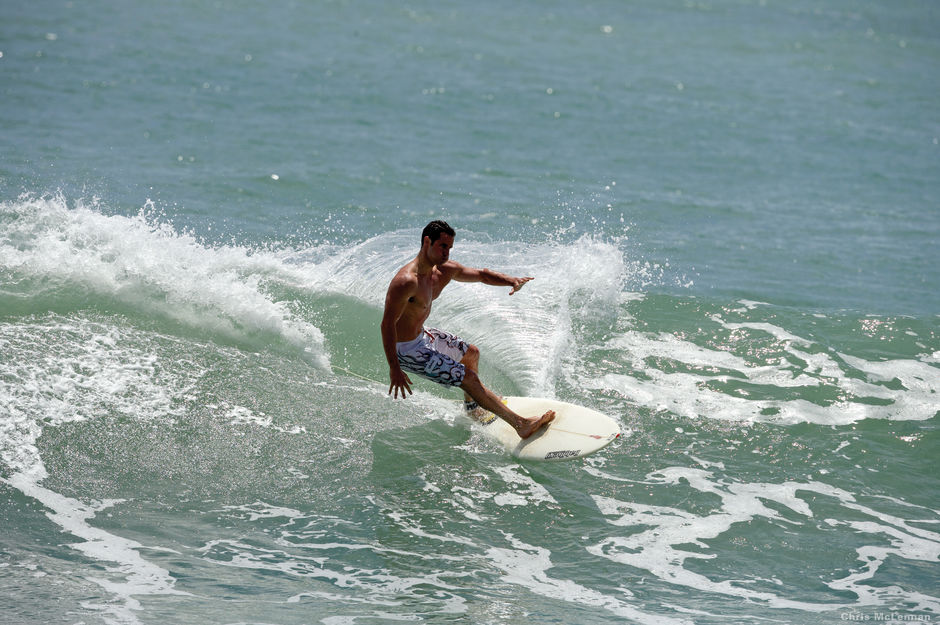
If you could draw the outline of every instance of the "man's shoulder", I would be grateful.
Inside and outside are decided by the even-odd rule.
[[[452,260],[448,260],[437,268],[445,275],[448,277],[452,277],[460,273],[466,269],[463,265]]]
[[[480,280],[480,274],[481,270],[474,267],[468,267],[454,261],[448,260],[445,264],[441,266],[443,275],[448,281],[452,279],[461,282],[476,282]]]
[[[416,288],[418,284],[418,278],[411,263],[401,267],[392,279],[388,290],[410,290]]]

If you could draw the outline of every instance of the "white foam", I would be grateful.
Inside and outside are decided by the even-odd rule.
[[[253,410],[244,406],[223,402],[221,406],[216,405],[206,406],[211,409],[217,409],[221,408],[225,412],[221,417],[232,425],[245,426],[254,426],[268,428],[286,434],[301,434],[306,432],[306,428],[302,426],[296,425],[286,427],[275,425],[273,417],[262,412]]]
[[[616,243],[586,236],[570,243],[549,242],[512,244],[475,239],[458,231],[451,259],[468,266],[490,268],[510,275],[535,277],[521,291],[509,297],[510,288],[452,282],[436,302],[427,324],[449,330],[478,345],[483,352],[483,368],[493,365],[510,375],[526,394],[552,397],[561,361],[570,348],[572,324],[581,321],[584,316],[610,314],[626,299],[642,299],[642,295],[622,291],[629,277],[642,273],[642,267],[627,261]],[[385,233],[348,246],[320,245],[299,250],[285,250],[276,254],[279,260],[293,271],[280,277],[301,289],[351,296],[381,311],[389,282],[396,270],[415,257],[419,249],[418,233],[410,230]]]
[[[937,413],[940,388],[940,369],[927,363],[913,360],[872,362],[842,354],[812,353],[800,348],[811,346],[810,342],[771,324],[725,324],[728,328],[753,330],[770,334],[779,341],[779,349],[791,356],[769,364],[755,365],[741,357],[722,350],[709,349],[666,333],[652,334],[630,330],[608,341],[604,348],[618,351],[632,368],[642,372],[642,376],[608,373],[598,379],[588,378],[579,382],[589,388],[615,390],[636,404],[690,418],[704,417],[724,420],[765,421],[787,424],[806,422],[835,425],[852,423],[867,418],[922,420],[931,418]],[[844,399],[823,405],[799,398],[786,400],[749,398],[745,389],[734,395],[708,387],[707,382],[737,382],[779,388],[834,386]],[[663,359],[680,363],[692,371],[666,371],[649,362]],[[898,378],[904,387],[896,390],[880,383]],[[847,366],[867,374],[867,380],[860,380]]]
[[[96,205],[79,202],[71,209],[62,196],[24,196],[15,202],[0,202],[0,213],[15,217],[6,220],[0,238],[0,265],[21,279],[49,285],[86,289],[96,294],[193,327],[241,339],[257,331],[278,334],[319,365],[326,366],[324,338],[319,328],[293,314],[287,302],[277,301],[265,292],[264,281],[281,273],[288,279],[296,279],[295,268],[284,264],[276,254],[235,246],[209,248],[188,234],[176,232],[170,225],[158,222],[149,206],[133,217],[102,214]]]
[[[615,244],[585,236],[570,244],[553,243],[521,244],[507,250],[506,243],[465,242],[462,247],[458,237],[451,258],[468,265],[491,268],[514,276],[531,276],[535,278],[516,294],[509,296],[509,289],[456,283],[437,301],[431,320],[446,319],[446,325],[481,347],[485,359],[496,363],[522,386],[525,394],[552,397],[563,357],[571,350],[572,324],[581,320],[584,315],[604,314],[619,307],[624,282],[633,270],[627,265],[622,252]]]
[[[426,540],[432,540],[447,543],[455,543],[470,546],[476,545],[474,541],[451,533],[443,534],[430,532],[420,527],[421,526],[403,512],[395,511],[385,511],[386,516],[396,524],[404,532]]]
[[[54,317],[32,323],[0,324],[0,349],[5,357],[0,363],[0,458],[12,475],[3,481],[46,506],[49,519],[82,541],[69,546],[103,563],[117,563],[104,575],[86,578],[116,597],[113,602],[83,604],[88,608],[112,615],[115,623],[137,623],[138,596],[157,594],[179,594],[169,573],[143,558],[138,551],[143,545],[91,526],[89,522],[99,512],[117,503],[112,501],[87,504],[59,494],[41,485],[47,474],[36,444],[43,428],[96,418],[104,414],[118,413],[133,418],[173,418],[183,413],[176,399],[187,391],[185,382],[167,384],[160,360],[138,342],[139,336],[129,341],[122,329],[89,321]],[[178,388],[178,397],[168,392],[166,388]]]
[[[557,504],[556,500],[551,496],[546,488],[536,482],[530,477],[524,473],[521,467],[507,465],[494,467],[495,472],[501,476],[512,489],[512,491],[497,493],[494,498],[494,502],[498,505],[525,505],[532,504],[536,505],[544,503]]]
[[[115,597],[115,601],[101,604],[85,602],[86,607],[102,611],[113,616],[116,623],[129,624],[140,623],[134,613],[141,609],[138,597],[149,595],[190,595],[174,589],[175,581],[169,572],[142,557],[138,550],[145,547],[139,543],[110,533],[90,525],[89,520],[94,518],[97,513],[119,502],[111,500],[88,505],[40,486],[40,481],[46,477],[46,471],[40,463],[33,463],[29,471],[15,473],[10,478],[1,480],[44,505],[50,511],[45,515],[65,531],[84,541],[68,545],[92,559],[105,563],[115,563],[117,567],[109,567],[107,576],[86,576],[87,580],[93,582]]]
[[[286,577],[304,580],[304,585],[312,589],[288,598],[287,603],[301,602],[305,597],[322,602],[358,603],[377,606],[399,606],[403,604],[402,598],[415,593],[415,589],[434,598],[448,613],[461,613],[465,611],[464,600],[458,595],[462,588],[443,580],[454,575],[447,571],[425,570],[421,576],[401,577],[373,567],[360,568],[351,564],[348,553],[358,551],[415,559],[458,560],[462,558],[443,554],[432,556],[383,547],[377,544],[361,543],[314,542],[293,534],[289,543],[284,543],[282,548],[266,548],[256,544],[227,539],[210,541],[200,548],[204,559],[219,566],[276,572]],[[317,589],[318,582],[325,582],[326,590]],[[348,594],[337,593],[334,589],[348,589]],[[312,523],[308,523],[304,531],[309,534]]]
[[[302,518],[302,513],[295,509],[284,507],[271,505],[261,501],[257,501],[252,504],[233,506],[225,506],[225,510],[232,512],[244,513],[250,523],[261,519],[267,519],[283,517],[290,519]]]
[[[427,325],[439,325],[476,344],[483,350],[484,362],[495,362],[530,394],[551,396],[560,359],[569,347],[572,316],[615,309],[619,304],[625,279],[635,270],[626,262],[616,244],[585,236],[569,245],[555,242],[514,244],[509,250],[506,243],[475,240],[458,232],[451,259],[471,267],[487,267],[510,275],[535,277],[521,291],[509,297],[510,288],[452,282],[435,304]],[[344,248],[320,246],[295,253],[287,262],[302,264],[306,278],[300,284],[305,288],[335,292],[354,297],[380,309],[392,274],[417,254],[420,245],[414,231],[400,231],[381,235]]]
[[[726,328],[731,330],[740,329],[751,329],[763,331],[773,336],[780,341],[784,341],[806,346],[811,345],[811,342],[770,323],[761,323],[757,322],[745,323],[732,323],[724,322],[720,317],[714,316],[711,318]]]
[[[34,464],[41,464],[36,443],[44,427],[91,419],[107,414],[120,414],[136,418],[174,418],[185,414],[181,402],[187,391],[188,381],[175,379],[148,348],[146,337],[139,333],[80,319],[71,319],[51,316],[44,320],[30,323],[0,324],[0,348],[4,355],[0,369],[0,460],[13,471],[30,471]]]
[[[872,518],[877,521],[841,521],[829,519],[829,524],[835,526],[847,526],[858,533],[872,535],[876,544],[859,547],[856,552],[863,567],[858,571],[827,584],[835,590],[854,592],[859,598],[857,604],[867,606],[894,605],[903,602],[914,603],[916,611],[940,612],[940,597],[907,591],[897,586],[882,586],[863,583],[873,578],[889,556],[932,563],[940,562],[940,534],[910,525],[907,521],[896,516],[879,512],[870,507],[850,501],[844,501],[845,507],[854,510]],[[892,546],[883,546],[886,541]]]
[[[554,578],[547,573],[552,567],[550,551],[542,547],[529,545],[510,534],[503,532],[513,548],[491,547],[486,554],[503,572],[503,581],[521,586],[527,590],[550,599],[605,609],[614,615],[647,625],[674,625],[691,623],[690,621],[659,615],[648,614],[617,598],[586,587],[570,580]],[[621,587],[620,592],[627,597],[631,596],[631,591]]]
[[[399,231],[372,237],[362,242],[343,246],[328,244],[322,244],[297,250],[284,250],[274,254],[288,267],[293,268],[292,277],[296,286],[305,289],[339,294],[355,298],[377,308],[383,306],[387,288],[395,272],[415,256],[419,248],[417,237]]]
[[[609,538],[587,549],[593,554],[646,571],[669,583],[694,589],[747,599],[771,607],[817,612],[873,605],[897,605],[893,600],[916,601],[925,609],[936,611],[940,605],[937,598],[896,588],[876,588],[865,584],[888,555],[926,561],[936,561],[940,552],[940,534],[913,527],[903,520],[858,504],[850,493],[817,481],[773,483],[743,483],[716,480],[709,471],[680,467],[670,467],[647,475],[643,483],[673,485],[685,483],[697,491],[717,496],[722,501],[718,508],[708,513],[698,514],[678,508],[624,501],[597,495],[592,496],[600,511],[612,526],[629,528],[629,534]],[[746,587],[751,580],[714,581],[684,565],[687,559],[715,559],[707,541],[734,531],[733,527],[761,518],[796,526],[802,525],[814,517],[810,498],[798,497],[799,492],[818,494],[883,522],[826,520],[827,524],[845,524],[857,531],[874,535],[876,544],[857,549],[863,570],[825,583],[834,590],[853,592],[859,598],[851,603],[797,601],[767,590],[752,590]],[[766,505],[769,500],[792,512],[786,516]],[[884,536],[892,543],[892,549],[881,546]],[[695,545],[699,551],[684,549],[681,545]]]

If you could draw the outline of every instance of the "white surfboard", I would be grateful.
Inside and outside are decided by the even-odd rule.
[[[573,404],[550,399],[523,397],[506,397],[502,400],[511,410],[525,417],[539,416],[552,409],[557,413],[553,421],[525,440],[521,439],[511,426],[493,413],[488,412],[476,421],[487,438],[503,446],[516,458],[532,460],[563,460],[584,457],[605,447],[620,435],[620,428],[614,420],[600,412]]]

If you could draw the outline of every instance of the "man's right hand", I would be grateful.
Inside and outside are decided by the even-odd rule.
[[[402,369],[390,370],[390,382],[391,382],[388,394],[392,395],[394,390],[393,398],[397,399],[399,393],[400,391],[402,399],[406,398],[406,390],[408,394],[412,394],[410,386],[412,384],[410,379]]]

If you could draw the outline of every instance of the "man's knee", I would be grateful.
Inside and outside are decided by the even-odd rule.
[[[462,358],[461,362],[475,366],[478,363],[480,355],[480,351],[475,345],[471,344],[468,347],[467,351]]]

